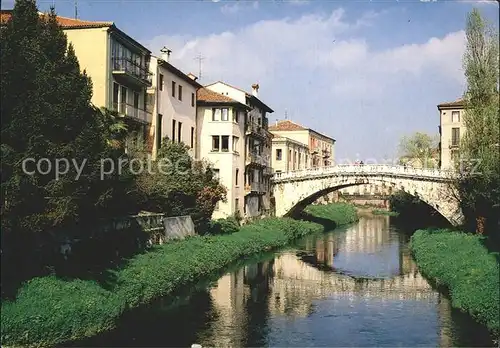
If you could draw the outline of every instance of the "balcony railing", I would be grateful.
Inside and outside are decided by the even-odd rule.
[[[247,152],[246,160],[246,164],[248,165],[251,164],[255,164],[263,166],[265,166],[269,163],[268,162],[265,158],[265,157],[257,153],[253,152]]]
[[[151,113],[141,109],[137,108],[132,105],[125,103],[115,103],[114,102],[113,107],[118,113],[120,115],[136,119],[143,122],[148,123],[152,123],[152,115]]]
[[[329,158],[331,154],[329,150],[325,149],[322,150],[323,158]]]
[[[152,84],[152,75],[148,68],[137,63],[131,59],[127,58],[119,57],[121,58],[113,58],[112,62],[113,68],[113,73],[120,73],[129,75],[149,86],[153,85]]]
[[[313,154],[319,154],[321,150],[319,147],[320,146],[313,146],[315,147],[311,147],[310,152]]]
[[[270,139],[272,138],[272,134],[264,127],[254,122],[250,122],[246,124],[245,129],[246,133],[249,134],[253,133],[262,137]]]
[[[246,184],[245,187],[245,194],[252,193],[264,193],[266,192],[265,185],[262,183],[257,182],[253,182],[249,184]]]

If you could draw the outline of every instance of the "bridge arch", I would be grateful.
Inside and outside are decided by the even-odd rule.
[[[458,225],[462,223],[463,217],[458,201],[450,190],[450,174],[435,170],[423,169],[409,169],[399,166],[350,166],[337,166],[279,174],[275,175],[273,182],[273,191],[277,216],[288,216],[299,212],[317,199],[331,192],[350,186],[383,183],[390,185],[395,189],[403,191],[419,198],[437,211],[453,225]]]

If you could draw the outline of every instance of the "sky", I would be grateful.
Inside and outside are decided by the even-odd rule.
[[[207,84],[221,80],[250,92],[252,83],[260,83],[259,97],[275,111],[269,115],[269,123],[286,118],[336,139],[336,161],[366,159],[383,161],[397,157],[399,138],[417,131],[438,134],[439,116],[436,104],[458,99],[466,88],[462,66],[462,56],[465,49],[465,26],[467,13],[475,6],[498,29],[499,7],[497,1],[475,0],[387,0],[383,1],[287,0],[155,0],[77,0],[79,19],[110,21],[156,54],[164,45],[172,50],[171,63],[187,73],[199,74],[199,61],[194,58],[203,56],[201,84]],[[59,16],[75,17],[74,0],[36,1],[40,10],[46,10],[54,3]],[[7,8],[14,1],[2,0],[2,7]]]

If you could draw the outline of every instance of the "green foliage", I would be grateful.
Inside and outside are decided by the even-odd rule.
[[[240,229],[240,225],[237,219],[233,217],[229,217],[225,219],[219,219],[210,221],[208,233],[212,235],[225,234],[231,234],[236,232]]]
[[[357,221],[358,219],[356,208],[352,205],[347,203],[330,203],[332,204],[320,205],[309,205],[304,211],[314,217],[332,221],[338,226],[348,224]]]
[[[191,215],[198,231],[202,232],[206,230],[216,204],[220,200],[224,200],[226,196],[226,190],[214,176],[211,166],[207,162],[193,160],[189,155],[189,149],[185,144],[173,142],[165,138],[158,152],[157,158],[152,167],[152,174],[145,171],[137,178],[137,189],[141,207],[145,210],[153,212],[164,213],[168,216]]]
[[[478,218],[486,218],[485,232],[494,235],[500,241],[499,219],[500,215],[500,144],[499,93],[498,89],[499,71],[499,55],[498,34],[482,17],[478,10],[474,9],[468,16],[466,29],[467,47],[464,56],[464,68],[467,81],[467,89],[464,96],[465,110],[463,121],[466,129],[460,149],[461,153],[461,174],[454,186],[460,198],[465,217],[468,221],[468,228],[482,230],[481,226],[475,226]]]
[[[373,211],[372,209],[372,214],[377,215],[397,216],[399,216],[399,213],[394,211],[382,210],[378,209],[374,209]]]
[[[497,336],[500,332],[500,297],[499,293],[500,289],[498,256],[488,252],[483,243],[484,239],[478,236],[449,230],[418,230],[411,238],[411,249],[421,272],[439,286],[443,286],[449,289],[453,306],[469,313],[480,322],[484,324]]]
[[[34,1],[20,0],[15,3],[11,19],[1,31],[0,50],[2,66],[0,86],[1,140],[1,202],[2,264],[9,266],[2,274],[2,281],[42,271],[47,266],[52,266],[57,242],[69,238],[85,238],[85,230],[103,218],[124,213],[128,207],[127,202],[129,181],[117,175],[100,180],[100,162],[102,158],[118,158],[123,152],[109,145],[108,141],[113,133],[113,119],[106,117],[91,104],[92,84],[88,76],[80,71],[80,67],[73,48],[58,24],[54,10],[40,17]],[[52,165],[52,171],[45,175],[37,171],[34,164],[28,164],[27,169],[32,175],[26,174],[22,166],[23,160],[29,158],[36,161],[46,157]],[[62,169],[67,169],[67,173],[56,179],[54,167],[57,159],[67,159],[70,165],[66,168],[62,163]],[[76,181],[77,171],[73,163],[84,166],[81,174]],[[26,262],[19,260],[19,256],[30,261]],[[19,246],[25,251],[21,256]]]
[[[417,132],[410,136],[403,136],[400,141],[399,150],[401,156],[400,160],[400,164],[407,164],[416,167],[432,168],[436,167],[437,159],[438,138],[421,132]]]
[[[321,226],[313,223],[288,219],[269,218],[241,227],[240,231],[232,234],[214,236],[194,237],[154,247],[152,251],[134,256],[123,268],[109,272],[112,280],[103,288],[93,281],[72,280],[68,281],[51,277],[33,279],[22,288],[15,302],[2,302],[1,333],[1,345],[28,346],[49,346],[92,336],[113,327],[123,311],[151,301],[156,298],[170,294],[174,289],[218,270],[247,255],[284,246],[292,240],[322,230]]]

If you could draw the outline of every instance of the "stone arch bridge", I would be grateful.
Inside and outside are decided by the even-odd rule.
[[[329,193],[349,186],[382,183],[389,186],[394,190],[400,190],[417,197],[435,209],[453,225],[460,225],[463,221],[463,215],[459,206],[459,202],[450,185],[455,174],[451,171],[445,171],[437,169],[427,169],[407,168],[403,166],[385,165],[336,165],[322,168],[313,168],[297,171],[276,173],[273,178],[273,191],[275,202],[275,210],[276,216],[288,216],[299,212],[319,198]]]

